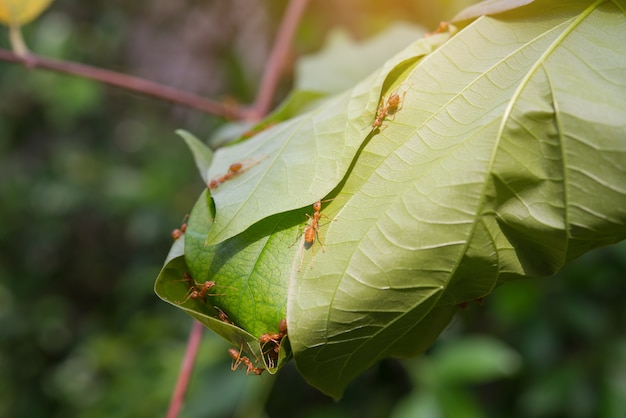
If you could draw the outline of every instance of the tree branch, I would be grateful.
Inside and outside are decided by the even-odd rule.
[[[18,54],[6,49],[0,49],[0,60],[16,63],[23,64],[28,68],[40,68],[78,76],[138,93],[185,106],[228,119],[257,120],[267,115],[271,108],[271,104],[298,24],[309,0],[291,0],[284,15],[261,82],[254,105],[249,107],[226,104],[211,100],[145,79],[70,61],[55,60],[30,53]]]
[[[309,0],[291,0],[288,5],[279,28],[274,45],[270,54],[266,67],[257,95],[255,102],[250,111],[250,117],[259,119],[263,117],[270,111],[272,99],[275,94],[279,79],[282,74],[282,70],[286,60],[299,22]]]
[[[250,112],[245,108],[239,108],[231,105],[227,105],[185,92],[157,83],[140,78],[112,71],[72,62],[55,60],[30,54],[24,56],[18,55],[9,50],[0,49],[0,60],[23,64],[29,68],[41,68],[78,76],[90,79],[138,93],[168,101],[229,119],[247,119]]]

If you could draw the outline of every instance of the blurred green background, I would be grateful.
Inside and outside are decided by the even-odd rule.
[[[154,296],[152,286],[171,243],[170,233],[190,209],[204,186],[185,145],[173,132],[180,127],[206,138],[223,122],[198,112],[71,77],[0,62],[0,417],[164,417],[182,358],[192,319]],[[305,384],[292,366],[281,370],[277,378],[248,376],[230,371],[226,342],[206,332],[182,417],[457,417],[626,417],[626,282],[626,245],[622,244],[591,253],[571,264],[556,278],[521,281],[496,290],[482,305],[473,304],[461,311],[427,356],[404,361],[385,360],[352,383],[341,402],[336,403]],[[24,28],[27,44],[38,54],[86,63],[133,74],[210,97],[246,102],[252,101],[285,1],[89,1],[56,0],[40,19]],[[364,39],[399,21],[411,21],[432,29],[472,1],[410,1],[398,2],[319,0],[311,3],[295,39],[294,57],[318,50],[331,29],[344,27],[357,39]],[[8,48],[6,28],[0,28],[0,47]],[[289,78],[282,84],[277,101],[289,90]]]

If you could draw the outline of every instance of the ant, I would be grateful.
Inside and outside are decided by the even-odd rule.
[[[183,301],[178,304],[181,305],[185,303],[190,299],[196,299],[205,298],[209,290],[215,286],[215,281],[206,281],[202,284],[195,282],[190,288],[186,297]]]
[[[316,240],[320,243],[323,252],[325,252],[324,245],[319,236],[319,221],[322,217],[326,217],[331,221],[335,221],[326,215],[321,214],[321,206],[322,202],[323,201],[319,200],[313,204],[314,211],[313,215],[305,214],[309,220],[309,222],[304,229],[303,233],[304,237],[303,245],[304,249],[308,249],[312,247]],[[303,253],[298,271],[300,271],[302,266],[303,257]]]
[[[214,308],[218,313],[218,317],[222,322],[233,325],[235,324],[233,322],[229,320],[228,315],[221,309],[217,306],[214,306]]]
[[[209,188],[214,189],[218,187],[222,183],[232,178],[238,174],[243,166],[242,163],[237,162],[230,165],[226,174],[217,177],[213,179],[209,182]]]
[[[262,161],[262,159],[257,159],[246,164],[239,162],[231,163],[226,173],[226,174],[216,177],[211,180],[208,185],[209,189],[215,189],[224,182],[229,180],[245,172]]]
[[[242,134],[242,138],[249,138],[254,136],[261,132],[262,132],[273,127],[276,123],[276,122],[271,121],[264,124],[261,124],[247,131]]]
[[[202,283],[195,282],[189,273],[185,272],[183,280],[191,283],[191,285],[184,300],[177,304],[181,305],[185,303],[190,299],[196,299],[205,298],[208,294],[209,290],[216,286],[216,281],[206,281]],[[211,294],[211,296],[220,296],[215,294]]]
[[[279,323],[279,333],[268,333],[264,334],[259,337],[259,342],[264,346],[271,342],[278,346],[283,337],[287,335],[287,324],[285,319],[281,319]]]
[[[264,346],[269,343],[271,342],[277,345],[279,344],[282,337],[283,336],[279,333],[268,333],[261,335],[259,338],[259,342]]]
[[[269,361],[269,363],[273,368],[274,361],[278,359],[278,355],[280,350],[280,344],[282,340],[287,334],[287,326],[286,319],[282,319],[279,323],[279,333],[268,333],[264,334],[259,337],[259,341],[262,346],[263,350],[268,343],[273,344],[273,347],[266,351]]]
[[[406,94],[406,90],[402,95],[396,92],[390,94],[385,103],[385,99],[383,95],[383,97],[377,111],[377,114],[372,126],[376,129],[381,127],[383,122],[386,118],[390,116],[394,116],[401,108],[402,101],[403,101]]]
[[[171,233],[173,240],[177,240],[177,239],[181,238],[186,231],[187,227],[187,225],[186,221],[189,216],[187,214],[183,220],[183,222],[179,228],[174,229]]]
[[[246,368],[246,373],[248,374],[252,373],[256,375],[260,375],[266,370],[263,368],[259,368],[255,367],[248,357],[244,356],[241,356],[243,346],[242,349],[238,351],[233,348],[229,348],[228,351],[229,354],[234,361],[234,362],[231,366],[231,370],[234,371],[238,369],[240,365],[244,364]]]

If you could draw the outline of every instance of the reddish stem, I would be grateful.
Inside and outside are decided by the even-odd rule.
[[[20,56],[8,50],[0,49],[0,59],[11,62],[24,64],[29,68],[42,68],[83,77],[138,93],[183,105],[216,115],[228,118],[242,118],[249,112],[243,109],[235,108],[231,105],[226,105],[167,86],[140,78],[112,71],[73,62],[55,60],[31,54]]]
[[[260,119],[266,115],[270,110],[277,86],[290,50],[293,38],[299,22],[309,0],[291,0],[284,15],[276,37],[275,43],[270,54],[254,105],[249,110],[249,119]]]
[[[276,89],[299,21],[309,0],[292,0],[289,4],[282,21],[261,82],[254,105],[250,108],[233,106],[232,104],[224,104],[145,79],[70,61],[55,60],[30,53],[26,55],[19,55],[9,50],[0,49],[0,60],[23,64],[29,68],[41,68],[74,75],[90,79],[138,93],[168,101],[229,119],[240,119],[257,120],[263,117],[269,112]]]
[[[177,418],[182,407],[187,387],[190,379],[197,354],[199,348],[204,327],[203,324],[198,321],[194,321],[190,333],[185,354],[174,392],[173,393],[169,408],[167,414],[167,418]]]

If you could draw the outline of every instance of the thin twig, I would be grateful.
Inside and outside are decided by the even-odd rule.
[[[246,118],[249,111],[244,108],[237,108],[231,104],[227,105],[144,79],[112,71],[73,62],[55,60],[31,54],[24,56],[18,55],[9,50],[0,49],[0,60],[23,64],[29,68],[41,68],[74,75],[90,79],[138,93],[154,97],[227,118],[236,119]]]
[[[177,418],[182,407],[186,391],[193,369],[194,364],[201,341],[202,334],[204,328],[203,324],[198,321],[194,320],[190,333],[185,354],[174,392],[173,393],[167,415],[167,418]]]
[[[0,49],[0,60],[21,64],[29,68],[41,68],[74,75],[90,79],[131,91],[200,110],[207,113],[230,119],[258,120],[265,116],[271,108],[272,101],[298,24],[309,0],[292,0],[288,6],[282,21],[261,82],[254,105],[250,107],[240,107],[222,103],[208,99],[161,84],[141,78],[70,61],[55,60],[30,53],[26,54],[17,54],[7,49]]]
[[[288,56],[295,32],[309,0],[291,0],[288,5],[279,28],[274,45],[270,54],[254,105],[249,110],[249,119],[259,119],[263,117],[270,111],[273,98],[283,69]]]

